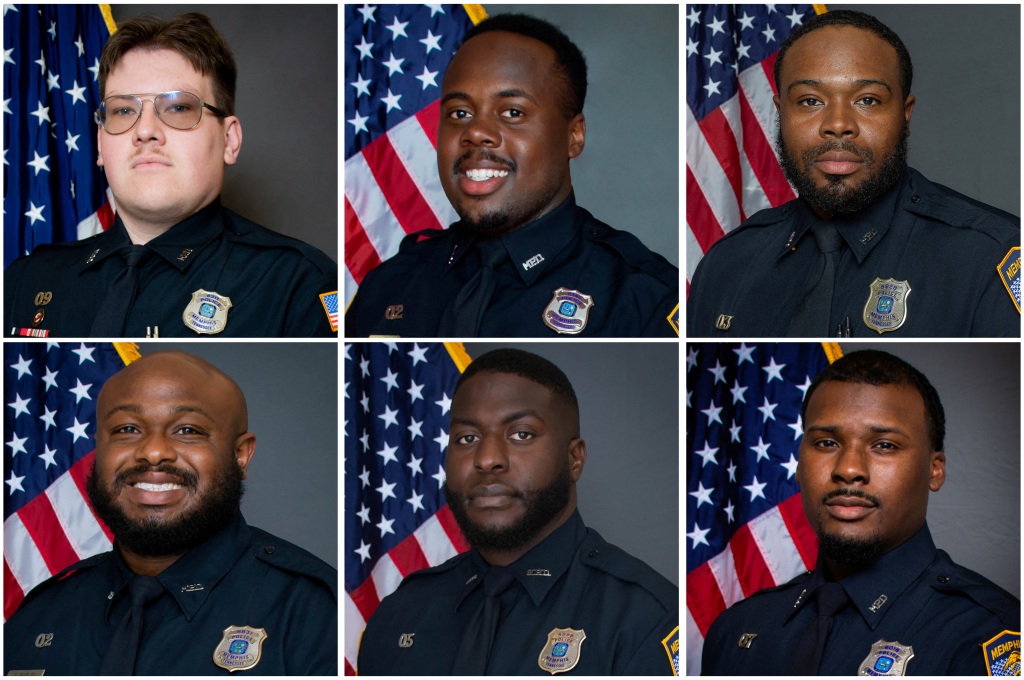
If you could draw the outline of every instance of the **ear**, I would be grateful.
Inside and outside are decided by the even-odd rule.
[[[773,96],[773,101],[777,115],[781,115],[779,113],[780,102],[780,98],[777,94]]]
[[[245,432],[236,439],[234,449],[234,454],[237,462],[243,473],[243,479],[246,478],[248,466],[255,452],[256,444],[255,434],[251,432]]]
[[[946,460],[943,451],[937,451],[932,453],[929,483],[930,490],[934,492],[938,491],[944,483],[946,476],[945,464]]]
[[[568,128],[568,157],[571,159],[578,157],[582,152],[585,146],[586,126],[584,115],[582,112],[575,116],[569,121]]]
[[[242,143],[242,127],[238,118],[234,116],[229,116],[223,120],[225,141],[224,161],[226,165],[234,165],[237,161],[240,151]]]
[[[568,453],[570,457],[570,476],[572,481],[575,482],[579,480],[586,462],[587,454],[586,445],[584,440],[580,438],[576,438],[570,441]]]
[[[910,132],[909,127],[914,107],[917,99],[912,95],[909,95],[904,102],[904,112],[907,129],[907,136],[909,137]]]
[[[104,165],[102,156],[103,136],[104,132],[102,128],[98,126],[97,131],[97,160],[96,162],[97,166],[102,167]]]

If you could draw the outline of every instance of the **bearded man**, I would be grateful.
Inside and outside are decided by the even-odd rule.
[[[913,70],[910,55],[898,35],[875,18],[859,12],[840,10],[818,15],[793,32],[779,50],[775,66],[778,153],[784,174],[800,195],[797,200],[758,213],[716,243],[701,260],[693,276],[687,308],[688,337],[827,337],[1020,336],[1020,219],[930,181],[907,165],[907,142],[916,98],[911,93]]]
[[[646,564],[604,541],[597,532],[586,527],[577,509],[576,486],[587,459],[586,443],[580,438],[578,401],[566,374],[544,358],[519,350],[499,349],[475,359],[460,377],[452,400],[444,495],[471,550],[435,567],[410,574],[375,610],[362,637],[358,659],[359,675],[515,675],[572,671],[581,675],[671,675],[678,666],[678,589]]]
[[[114,549],[74,564],[32,590],[4,627],[4,673],[71,675],[213,675],[228,671],[275,675],[337,675],[337,573],[333,568],[299,547],[246,524],[239,510],[247,470],[255,451],[255,435],[248,430],[246,400],[237,384],[212,364],[182,352],[157,352],[137,360],[107,380],[97,400],[96,458],[86,487],[92,507],[114,534]]]

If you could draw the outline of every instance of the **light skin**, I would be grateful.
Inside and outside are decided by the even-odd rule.
[[[826,381],[814,391],[808,404],[796,478],[800,486],[804,510],[815,531],[848,539],[863,540],[880,539],[882,552],[887,552],[911,538],[925,523],[929,493],[939,491],[945,480],[945,454],[933,449],[929,436],[924,402],[917,389],[907,385],[874,385]],[[850,569],[826,559],[826,567],[832,580],[840,580],[850,574]]]
[[[255,451],[255,434],[248,432],[244,397],[233,381],[207,362],[187,354],[175,352],[161,352],[141,358],[110,378],[104,386],[97,400],[96,474],[114,493],[116,502],[131,520],[172,521],[198,503],[205,495],[219,493],[210,481],[234,460],[245,473]],[[118,546],[127,566],[136,573],[156,575],[175,562],[181,555],[142,556]],[[198,480],[197,489],[189,489],[176,474],[155,470],[161,464],[172,465],[176,470],[193,474]],[[118,491],[114,482],[117,475],[138,466],[149,467],[146,471],[130,474]]]
[[[98,132],[98,165],[103,168],[114,195],[117,210],[133,243],[142,244],[164,233],[172,226],[194,214],[214,200],[221,192],[225,167],[236,163],[242,142],[242,127],[237,117],[220,118],[204,109],[199,125],[191,130],[177,130],[166,125],[156,115],[152,102],[144,102],[142,116],[129,132],[113,136],[101,128]],[[152,50],[137,48],[126,53],[107,77],[104,97],[119,94],[151,95],[157,93],[180,90],[195,93],[203,101],[216,106],[211,78],[196,71],[181,54],[167,49]]]
[[[474,224],[490,215],[508,213],[506,223],[489,231],[492,235],[511,231],[550,212],[568,197],[572,189],[569,162],[584,150],[586,127],[582,112],[567,119],[564,104],[567,85],[556,69],[555,51],[537,39],[497,30],[474,37],[461,47],[449,65],[442,83],[441,118],[437,151],[441,184],[459,216]],[[508,174],[475,181],[469,175],[484,169]]]
[[[890,154],[901,139],[912,115],[915,99],[901,91],[897,52],[891,45],[870,31],[848,26],[830,27],[814,30],[796,41],[785,55],[774,102],[780,119],[783,139],[805,175],[821,188],[838,180],[847,192],[859,188],[877,170],[878,164],[865,163],[865,149],[880,160]],[[820,217],[832,217],[811,206]],[[808,163],[803,157],[812,152],[812,160]]]
[[[538,490],[550,484],[562,470],[568,470],[571,483],[569,503],[554,517],[526,544],[512,551],[480,550],[482,557],[491,565],[506,566],[517,560],[542,541],[572,516],[577,504],[576,485],[586,463],[586,444],[579,436],[579,425],[575,411],[546,387],[516,375],[482,372],[464,382],[452,400],[451,427],[446,465],[446,481],[452,490],[464,496],[465,510],[471,520],[490,529],[509,527],[526,513],[525,504],[513,493]]]

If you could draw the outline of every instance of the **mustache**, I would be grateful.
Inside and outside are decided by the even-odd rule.
[[[144,474],[152,472],[159,472],[175,478],[174,482],[183,486],[192,491],[198,487],[198,478],[196,474],[190,471],[178,468],[169,463],[161,463],[155,466],[141,463],[133,467],[123,470],[114,476],[113,487],[115,494],[120,492],[124,487],[133,483]]]
[[[857,497],[868,501],[877,507],[881,505],[880,499],[875,496],[858,489],[836,489],[825,494],[822,498],[822,505],[833,499],[840,497]]]
[[[487,161],[502,165],[508,168],[511,172],[515,172],[517,168],[516,163],[512,160],[503,158],[487,150],[477,151],[470,150],[457,159],[453,165],[453,172],[458,173],[462,164],[470,159],[478,161]]]

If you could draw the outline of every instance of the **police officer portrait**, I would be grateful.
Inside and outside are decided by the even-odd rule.
[[[822,345],[691,346],[706,356],[696,359],[689,383],[697,396],[687,424],[695,430],[689,469],[701,478],[698,498],[688,508],[691,550],[688,556],[689,670],[708,675],[1018,675],[1020,671],[1020,546],[1019,451],[1020,359],[1017,344],[877,344],[825,343],[829,359],[814,359]],[[741,427],[755,445],[730,446],[730,429]],[[767,365],[772,375],[759,387],[749,375]],[[737,481],[730,484],[718,468],[727,466]],[[715,410],[701,409],[711,393]],[[708,453],[717,443],[722,453]]]
[[[335,110],[337,98],[337,7],[203,7],[200,14],[182,6],[103,5],[84,7],[51,6],[5,13],[5,97],[13,100],[6,119],[5,149],[11,172],[5,174],[5,335],[28,337],[332,337],[337,335],[337,163],[326,150],[336,147],[338,130],[331,116],[312,113]]]
[[[338,675],[337,524],[337,348],[329,344],[294,344],[292,356],[282,356],[280,346],[265,344],[184,345],[143,345],[119,343],[117,356],[110,345],[5,344],[5,395],[19,408],[5,419],[5,436],[15,450],[6,457],[4,674],[64,675],[228,675],[234,671],[262,675]]]
[[[678,6],[454,6],[441,15],[428,7],[383,5],[371,11],[346,6],[346,299],[346,337],[677,337],[679,323],[677,110],[678,74]]]
[[[760,97],[762,124],[743,125],[745,150],[737,151],[735,193],[725,179],[730,155],[713,121],[731,116],[732,103],[697,95],[696,112],[688,157],[698,181],[688,188],[689,257],[695,263],[688,300],[687,331],[689,337],[1020,337],[1020,71],[1020,6],[871,6],[866,13],[830,5],[825,13],[794,11],[771,49],[763,47],[764,35],[745,29],[744,56],[740,56],[739,96]],[[730,20],[763,28],[750,16],[713,17],[708,9],[706,22],[692,25],[706,52],[688,58],[705,62],[716,49],[711,26]],[[707,72],[688,71],[690,97],[714,80],[726,84],[713,65]],[[991,93],[982,107],[971,93]],[[774,56],[774,84],[765,79]],[[763,144],[763,154],[754,157],[755,142]],[[990,69],[992,63],[1006,64],[1006,71]]]
[[[442,345],[352,345],[346,420],[357,436],[346,433],[346,671],[366,675],[671,675],[679,672],[678,554],[678,348],[670,345],[588,344],[583,346],[467,344],[449,360]]]

